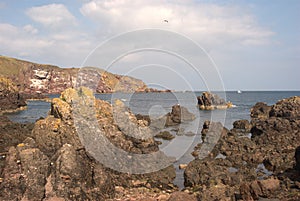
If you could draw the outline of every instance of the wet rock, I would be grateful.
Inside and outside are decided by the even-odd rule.
[[[175,138],[169,131],[163,131],[154,136],[157,138],[160,138],[166,140],[171,140]]]
[[[183,201],[181,200],[190,201],[197,201],[196,197],[187,193],[183,192],[175,192],[171,194],[169,199],[167,200],[170,201]]]
[[[195,119],[195,115],[194,114],[189,112],[185,107],[179,105],[176,105],[172,106],[172,111],[166,115],[166,121],[165,126],[172,126],[177,125],[183,122],[191,121]]]
[[[227,102],[223,99],[221,98],[216,94],[215,94],[208,92],[203,92],[202,95],[197,97],[199,109],[204,110],[224,109],[230,108],[232,107],[232,103],[231,102]]]

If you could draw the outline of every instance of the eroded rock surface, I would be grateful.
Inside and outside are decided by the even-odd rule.
[[[299,123],[299,97],[292,97],[278,102],[272,106],[268,106],[263,103],[257,103],[251,110],[251,122],[244,120],[235,122],[233,129],[220,136],[220,138],[210,153],[203,160],[197,159],[189,163],[185,171],[185,185],[198,195],[198,199],[203,200],[213,200],[217,199],[232,200],[258,200],[262,198],[275,199],[282,200],[287,198],[292,200],[296,200],[300,198],[300,190],[299,186],[300,176],[298,169],[299,165],[300,121]],[[212,122],[205,122],[202,130],[204,142],[197,145],[196,151],[198,151],[197,158],[203,153],[203,146],[209,142],[206,138],[210,131],[210,127],[216,124]],[[248,135],[250,129],[252,137]]]
[[[175,177],[175,168],[171,165],[164,167],[157,171],[151,171],[155,163],[143,164],[150,169],[145,169],[143,174],[135,174],[119,172],[108,167],[100,161],[95,160],[92,153],[88,151],[82,142],[82,136],[78,135],[78,129],[83,129],[89,136],[91,129],[90,124],[85,125],[78,122],[86,121],[96,123],[106,139],[114,146],[125,151],[127,154],[149,154],[158,152],[158,144],[154,139],[145,121],[139,120],[125,106],[122,102],[118,101],[114,107],[107,102],[95,99],[92,92],[84,87],[79,90],[69,89],[62,93],[61,97],[53,100],[50,113],[45,119],[41,119],[36,122],[31,133],[29,131],[28,138],[22,138],[14,143],[8,144],[4,148],[2,154],[6,156],[1,160],[0,200],[102,200],[114,198],[116,186],[122,186],[123,188],[142,187],[149,189],[166,189],[173,191],[176,189],[172,183]],[[87,104],[76,109],[74,103],[83,102]],[[11,123],[7,120],[1,123],[5,128]],[[122,160],[116,162],[114,158],[109,158],[112,162],[121,164]],[[149,134],[149,138],[135,138],[139,136],[142,137]],[[132,130],[138,136],[130,136]],[[114,115],[119,114],[120,119]],[[76,116],[78,112],[82,115]],[[77,119],[74,119],[74,113]],[[100,143],[99,146],[104,145]]]

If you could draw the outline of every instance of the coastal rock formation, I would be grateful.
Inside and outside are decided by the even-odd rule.
[[[172,106],[172,110],[165,115],[161,116],[163,117],[155,118],[151,119],[149,115],[145,115],[137,114],[134,116],[139,120],[145,121],[153,130],[159,130],[164,128],[167,127],[179,125],[181,123],[192,121],[196,119],[196,117],[193,113],[189,112],[187,108],[183,107],[178,104]]]
[[[6,111],[13,111],[17,109],[19,109],[25,106],[26,106],[25,100],[19,92],[17,87],[12,81],[12,80],[0,76],[0,113]]]
[[[280,101],[272,106],[268,106],[262,103],[257,103],[251,110],[251,122],[244,120],[234,122],[234,128],[220,136],[219,139],[207,156],[201,160],[197,158],[206,150],[202,148],[211,140],[205,140],[208,136],[204,136],[204,142],[197,145],[194,150],[198,152],[196,159],[189,163],[184,173],[186,187],[196,192],[198,199],[203,200],[227,199],[256,200],[260,199],[261,197],[280,200],[284,198],[295,199],[297,200],[300,196],[299,185],[300,176],[299,171],[299,145],[300,140],[299,103],[299,97],[292,97]],[[202,133],[208,135],[214,122],[205,122]],[[247,136],[250,128],[252,137]]]
[[[86,121],[94,118],[107,139],[117,147],[129,153],[140,154],[154,153],[158,151],[158,143],[152,138],[152,133],[148,133],[151,137],[146,139],[133,137],[129,135],[131,131],[135,132],[139,131],[139,135],[144,136],[143,132],[147,131],[147,124],[143,121],[136,119],[129,109],[124,106],[121,101],[117,101],[114,107],[106,101],[96,100],[92,95],[92,91],[86,88],[82,88],[78,90],[68,89],[62,93],[61,97],[53,100],[50,113],[45,119],[41,119],[37,121],[29,134],[21,136],[9,142],[9,137],[16,138],[9,133],[1,134],[0,142],[5,144],[1,147],[0,174],[0,200],[106,200],[114,197],[117,185],[123,188],[138,187],[168,190],[171,193],[175,188],[172,183],[175,177],[175,170],[173,166],[169,166],[155,172],[151,171],[153,163],[143,164],[149,169],[144,169],[146,173],[138,174],[123,173],[109,168],[98,162],[82,143],[78,134],[76,128],[74,116],[77,112],[81,112]],[[82,101],[87,103],[86,107],[75,109],[73,104],[77,101]],[[3,120],[0,124],[4,128],[9,128],[10,122],[1,117]],[[128,126],[132,123],[135,123],[135,128]],[[112,161],[116,164],[122,161]],[[78,129],[85,129],[82,125]],[[90,131],[91,127],[85,126]],[[120,119],[113,115],[119,115]],[[94,115],[90,115],[92,110]],[[124,122],[120,122],[123,118]]]
[[[74,88],[77,82],[83,86],[89,87],[99,93],[109,93],[117,91],[131,92],[138,91],[146,91],[147,86],[140,80],[127,76],[116,75],[97,68],[61,68],[51,65],[44,65],[16,59],[2,56],[0,56],[0,75],[10,79],[15,83],[21,93],[30,94],[40,93],[51,94],[56,94],[61,92],[68,88]],[[79,77],[80,81],[76,79]]]
[[[203,92],[202,95],[197,97],[198,101],[198,103],[199,109],[204,110],[224,109],[230,108],[233,106],[231,102],[225,102],[225,100],[221,98],[216,94],[215,94],[208,92]]]
[[[269,113],[271,109],[271,106],[269,106],[265,103],[261,102],[256,103],[251,109],[250,112],[251,119],[252,118],[266,119],[269,118]]]
[[[180,123],[194,120],[196,118],[194,114],[188,111],[188,109],[182,106],[178,105],[174,105],[173,107],[172,105],[172,111],[167,114],[166,115],[166,121],[165,126],[172,126],[180,124]]]

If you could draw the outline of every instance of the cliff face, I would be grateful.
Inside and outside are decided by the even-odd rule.
[[[66,89],[75,86],[80,68],[60,68],[56,66],[38,64],[30,62],[2,56],[0,56],[0,75],[1,75],[10,79],[16,84],[21,93],[47,93],[49,94],[60,93]],[[95,70],[95,68],[90,68],[81,72],[81,83],[85,84],[91,82],[90,84],[94,86],[94,90],[99,93],[109,93],[117,91],[131,92],[134,91],[144,91],[148,88],[143,81],[131,77],[118,75],[113,74],[100,69]],[[98,84],[94,81],[99,80]]]

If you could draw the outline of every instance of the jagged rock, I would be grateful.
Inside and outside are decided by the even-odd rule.
[[[155,172],[151,172],[152,164],[139,164],[148,167],[145,171],[151,173],[136,175],[129,175],[125,173],[119,173],[114,170],[111,170],[97,163],[92,155],[84,150],[88,144],[82,144],[87,138],[83,138],[79,140],[78,132],[82,132],[91,136],[95,135],[91,131],[92,127],[81,122],[86,121],[96,123],[98,128],[103,132],[105,138],[116,147],[121,149],[129,153],[141,154],[145,154],[158,152],[158,145],[154,139],[151,130],[147,125],[146,121],[137,119],[125,105],[121,101],[117,100],[113,105],[103,100],[96,100],[93,95],[92,91],[83,87],[78,90],[73,89],[69,89],[62,93],[61,98],[53,99],[50,114],[44,119],[37,121],[32,133],[36,140],[36,146],[54,160],[52,174],[48,177],[47,188],[47,199],[58,197],[70,200],[75,199],[86,199],[92,197],[91,201],[97,199],[92,196],[99,194],[99,196],[114,195],[110,185],[115,185],[129,187],[132,185],[130,181],[134,179],[145,180],[154,187],[165,188],[173,181],[176,175],[174,167],[170,166]],[[113,164],[120,163],[127,158],[123,158]],[[112,157],[108,160],[115,161]],[[114,150],[108,150],[107,154]]]
[[[269,106],[265,103],[261,102],[256,103],[252,108],[251,107],[250,114],[251,118],[256,118],[265,119],[269,117],[269,113],[271,110],[271,106]]]
[[[281,100],[274,105],[272,107],[270,111],[270,117],[278,117],[292,119],[300,119],[300,97],[296,96],[293,97]]]
[[[224,109],[230,108],[233,106],[231,102],[225,102],[225,100],[221,98],[216,94],[215,94],[208,92],[203,92],[202,95],[197,97],[199,109],[204,110]]]
[[[10,79],[3,77],[0,74],[0,114],[7,111],[13,111],[19,109],[23,109],[21,108],[26,106],[26,104],[25,99],[22,97],[18,90],[16,85]]]
[[[298,107],[298,98],[292,97],[279,102],[272,106],[268,106],[262,103],[258,103],[253,107],[251,125],[246,121],[239,121],[234,123],[234,128],[222,135],[214,145],[213,150],[210,150],[202,160],[196,159],[189,163],[184,173],[185,179],[185,186],[192,189],[198,193],[198,199],[202,200],[225,199],[231,199],[256,200],[261,198],[261,197],[280,200],[288,196],[292,199],[298,199],[300,195],[297,189],[299,177],[299,161],[298,153],[300,138],[300,123],[298,117],[298,110],[294,109]],[[197,158],[201,158],[201,153],[205,153],[206,140],[212,126],[212,122],[206,122],[203,126],[204,142],[198,144],[195,148],[197,151]],[[241,130],[248,130],[251,127],[252,138],[240,135]],[[240,189],[240,194],[235,193]],[[270,111],[274,108],[273,112]],[[262,170],[262,164],[264,165]]]
[[[4,178],[3,182],[0,186],[0,200],[42,200],[44,196],[45,186],[46,182],[46,178],[49,173],[49,167],[50,163],[48,157],[43,154],[39,149],[35,148],[30,148],[32,146],[22,143],[17,146],[17,148],[11,147],[7,156],[6,165],[3,172]]]
[[[249,183],[243,183],[240,188],[240,193],[243,200],[257,200],[261,197],[269,197],[277,191],[280,187],[280,182],[279,180],[274,178],[269,178],[271,179],[260,180],[256,180]]]
[[[194,114],[189,112],[185,107],[179,105],[176,105],[172,106],[172,111],[166,115],[165,127],[166,126],[172,126],[177,125],[183,122],[191,121],[195,119],[195,115]]]

